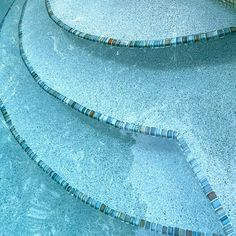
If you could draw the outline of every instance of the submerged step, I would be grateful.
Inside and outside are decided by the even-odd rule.
[[[136,227],[132,227],[121,222],[106,216],[80,202],[70,196],[65,192],[56,184],[50,181],[46,175],[42,174],[42,171],[31,161],[12,137],[9,131],[4,125],[4,121],[0,113],[0,178],[1,182],[0,195],[1,195],[0,202],[0,232],[4,235],[16,235],[16,231],[20,235],[83,235],[87,234],[92,235],[106,235],[135,236],[140,235],[140,231]]]
[[[235,92],[236,56],[235,52],[236,44],[236,39],[235,35],[227,39],[209,42],[209,44],[198,44],[187,47],[182,46],[175,48],[161,49],[157,51],[149,50],[128,50],[124,48],[111,48],[82,40],[78,40],[58,29],[48,18],[45,10],[38,11],[33,2],[30,2],[23,19],[22,28],[22,50],[23,58],[34,77],[46,83],[45,90],[50,93],[51,88],[62,94],[56,96],[67,104],[71,99],[88,108],[103,114],[101,119],[111,124],[116,125],[117,120],[156,127],[170,128],[182,132],[193,154],[200,160],[203,170],[207,173],[214,188],[221,198],[234,224],[236,224],[236,210],[234,206],[236,201],[236,183],[235,168],[236,164],[235,151],[236,143],[234,135],[236,131],[235,118],[233,107],[236,107]],[[81,111],[80,106],[69,103],[73,107]],[[118,127],[126,128],[124,123],[119,123]],[[127,125],[132,129],[133,125]]]
[[[172,0],[154,0],[150,1],[140,0],[121,1],[113,0],[97,0],[93,1],[79,0],[45,0],[49,16],[61,27],[79,37],[116,46],[135,47],[149,47],[154,48],[167,47],[172,45],[187,44],[201,41],[204,42],[212,39],[219,38],[236,31],[236,28],[230,28],[236,25],[236,14],[234,10],[224,6],[217,0],[196,0],[192,1],[181,0],[177,2]]]
[[[120,212],[166,225],[176,225],[183,228],[191,228],[198,231],[216,232],[221,233],[221,227],[216,216],[211,208],[209,203],[202,192],[182,153],[173,141],[149,137],[136,134],[130,134],[124,133],[117,129],[88,118],[73,111],[42,91],[32,79],[20,58],[17,43],[18,39],[17,30],[17,16],[19,12],[17,6],[4,26],[1,38],[1,63],[6,67],[0,72],[3,79],[1,94],[6,107],[1,106],[3,114],[15,137],[28,154],[47,172],[70,193],[77,196],[88,204],[106,213],[117,217],[130,223],[136,224],[149,229],[155,226],[154,230],[167,234],[173,229],[176,235],[180,235],[185,231],[170,227],[165,227],[132,218]],[[43,12],[42,1],[30,1],[27,10],[34,12],[36,8]],[[74,189],[82,191],[83,195]],[[92,198],[101,201],[97,203]],[[38,153],[36,157],[32,151]],[[112,211],[112,208],[121,212]],[[70,184],[69,188],[65,181]],[[49,165],[54,171],[52,173]],[[104,209],[105,205],[109,206]]]

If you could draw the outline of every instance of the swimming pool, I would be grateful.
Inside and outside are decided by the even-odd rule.
[[[142,50],[111,47],[79,39],[59,28],[48,16],[48,6],[42,1],[31,0],[26,2],[20,0],[15,2],[5,20],[1,34],[1,63],[2,97],[1,109],[8,128],[25,152],[21,151],[22,160],[9,175],[17,179],[18,175],[22,177],[17,183],[19,194],[25,194],[23,200],[31,203],[24,205],[17,193],[14,197],[21,207],[6,205],[3,211],[13,228],[18,228],[21,234],[40,234],[129,235],[166,234],[180,235],[199,232],[234,234],[227,213],[235,223],[235,159],[235,141],[234,137],[235,123],[235,102],[232,98],[235,93],[235,34],[225,34],[224,38],[211,41],[205,44],[180,45],[176,47],[153,50]],[[20,150],[3,127],[2,149],[6,161],[9,150],[13,155]],[[219,201],[203,173],[207,175],[223,203],[227,214],[222,209]],[[73,204],[68,219],[62,210]],[[63,192],[63,188],[73,196],[86,204],[76,201]],[[32,161],[27,161],[26,154],[43,170],[37,170]],[[50,182],[43,172],[50,176],[61,188]],[[13,210],[16,220],[12,221],[9,214]],[[3,228],[5,234],[11,233],[8,226]],[[3,177],[9,167],[3,164]],[[7,187],[4,191],[4,197],[10,193]],[[24,212],[24,217],[17,217],[18,212]],[[56,210],[57,202],[63,202]],[[71,226],[66,228],[65,221]],[[45,209],[51,209],[49,215]],[[100,214],[96,209],[108,215]],[[92,223],[96,217],[96,224]]]

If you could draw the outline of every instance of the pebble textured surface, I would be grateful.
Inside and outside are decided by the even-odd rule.
[[[188,144],[195,156],[199,158],[201,165],[223,202],[234,224],[236,224],[236,210],[234,206],[236,201],[235,151],[236,143],[234,135],[236,131],[235,100],[236,83],[235,79],[236,69],[236,36],[205,44],[163,49],[156,51],[149,50],[145,51],[111,48],[85,41],[76,39],[61,31],[51,23],[43,24],[36,20],[40,16],[26,11],[27,27],[23,27],[23,44],[26,54],[34,69],[47,85],[55,90],[89,108],[122,120],[156,127],[160,125],[165,128],[169,128],[183,132]],[[39,47],[42,41],[46,47]],[[36,38],[41,38],[38,42],[34,42]],[[45,15],[44,23],[48,19]]]
[[[90,235],[100,236],[117,235],[121,236],[125,235],[130,236],[143,236],[148,233],[144,234],[134,226],[132,227],[98,212],[70,196],[55,183],[49,181],[48,176],[44,175],[40,169],[31,161],[12,137],[6,127],[1,113],[0,116],[0,181],[1,185],[0,192],[1,197],[0,200],[0,230],[1,234],[10,236],[17,235],[89,235],[85,233],[90,231]],[[15,232],[21,232],[18,234]]]
[[[117,129],[96,122],[78,114],[63,106],[49,96],[44,94],[29,75],[25,75],[26,69],[19,59],[17,46],[16,21],[9,21],[3,32],[1,41],[4,46],[1,53],[9,55],[3,58],[3,65],[9,65],[10,60],[14,67],[6,67],[0,74],[5,79],[3,84],[4,90],[2,96],[16,126],[23,137],[27,137],[27,143],[36,150],[39,156],[61,176],[74,186],[81,188],[92,196],[99,194],[98,199],[102,199],[117,208],[126,212],[131,212],[135,215],[144,215],[148,218],[159,218],[163,222],[172,222],[179,221],[178,224],[207,231],[221,230],[216,218],[190,170],[185,159],[176,145],[165,140],[153,139],[149,137],[132,136],[128,134],[123,134]],[[141,169],[139,164],[134,165],[140,161],[150,170],[149,175]],[[25,150],[29,153],[29,148],[19,136],[18,141]],[[2,111],[8,123],[12,124],[4,108],[2,105]],[[147,185],[141,186],[136,182],[140,179]],[[189,194],[188,186],[190,182],[193,192]],[[192,202],[187,198],[193,193]],[[46,166],[38,162],[42,169]],[[168,171],[176,174],[169,176]],[[12,133],[16,132],[12,126]],[[183,176],[182,169],[187,176]],[[13,40],[8,40],[13,36]],[[174,197],[171,201],[170,196]],[[143,154],[141,158],[139,153]],[[176,215],[176,219],[172,218]]]
[[[59,26],[80,38],[112,45],[116,46],[145,48],[146,47],[157,48],[173,46],[181,44],[190,44],[198,42],[205,42],[212,39],[221,38],[233,32],[235,33],[235,28],[228,28],[231,26],[236,26],[236,17],[233,10],[214,0],[204,1],[190,1],[182,0],[177,2],[172,0],[164,1],[158,0],[146,2],[145,0],[120,1],[115,0],[111,1],[106,0],[89,2],[85,0],[78,1],[72,0],[45,0],[49,15]],[[227,5],[235,6],[232,4],[227,1]]]

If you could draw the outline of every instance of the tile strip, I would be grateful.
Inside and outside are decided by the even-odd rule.
[[[207,32],[194,34],[190,35],[176,37],[156,40],[121,40],[107,37],[103,37],[83,32],[71,27],[58,18],[54,13],[50,1],[52,0],[45,0],[47,11],[49,16],[57,25],[63,29],[79,38],[110,45],[119,47],[140,48],[163,48],[180,45],[185,45],[202,42],[205,42],[213,40],[220,39],[226,36],[236,33],[236,26],[226,27],[225,28]],[[216,0],[223,2],[228,5],[230,5],[236,8],[236,0]]]

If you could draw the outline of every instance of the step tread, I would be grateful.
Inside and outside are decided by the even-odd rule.
[[[224,6],[217,0],[200,0],[190,1],[182,0],[177,2],[172,0],[155,0],[151,1],[139,0],[124,1],[96,0],[91,2],[84,0],[63,0],[59,1],[55,0],[46,0],[48,11],[50,16],[58,25],[79,37],[87,39],[117,46],[136,47],[164,47],[172,45],[198,42],[201,37],[201,33],[207,33],[207,39],[219,38],[221,29],[227,28],[232,26],[236,26],[236,15],[234,9],[229,7]]]

